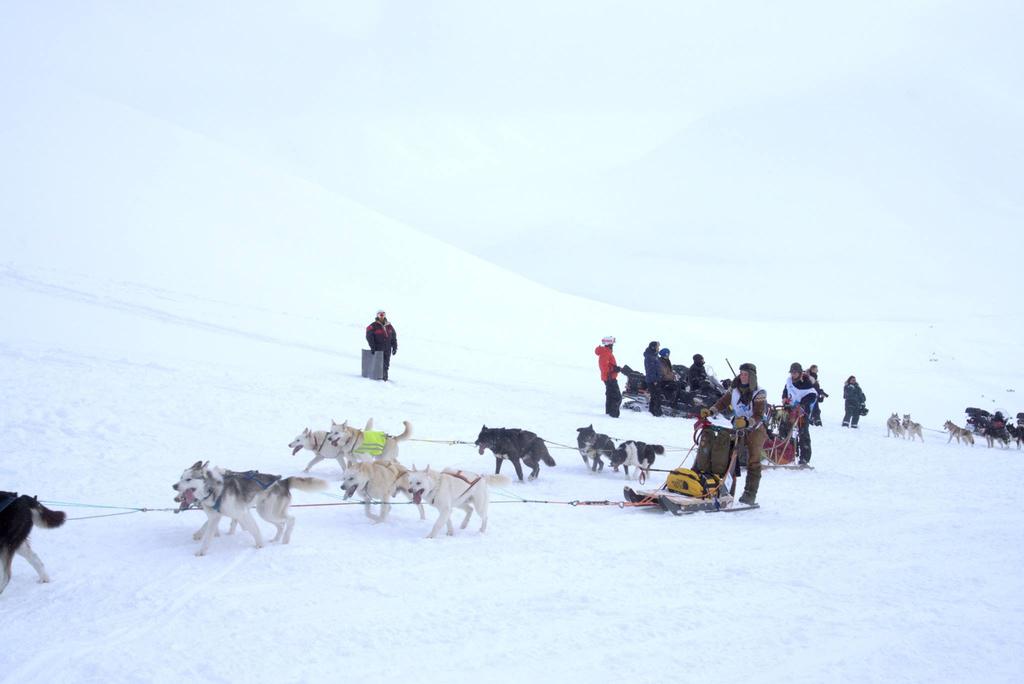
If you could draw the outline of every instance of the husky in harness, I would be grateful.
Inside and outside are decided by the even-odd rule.
[[[321,491],[327,488],[327,482],[318,478],[304,477],[282,477],[251,471],[243,473],[208,467],[208,463],[198,461],[183,472],[178,483],[172,485],[182,510],[197,504],[206,513],[208,520],[197,534],[203,539],[196,556],[205,556],[222,516],[228,517],[239,524],[254,537],[256,548],[263,547],[263,538],[259,527],[249,511],[254,506],[261,517],[275,526],[277,533],[271,541],[288,544],[296,518],[288,514],[292,488],[308,491]]]

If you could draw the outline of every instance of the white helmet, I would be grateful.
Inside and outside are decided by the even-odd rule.
[[[602,346],[610,346],[614,344],[617,339],[613,336],[607,336],[602,338],[601,342]]]

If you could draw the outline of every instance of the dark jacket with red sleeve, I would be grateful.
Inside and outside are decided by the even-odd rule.
[[[382,323],[375,319],[366,329],[366,339],[369,346],[372,351],[382,351],[390,353],[397,353],[397,334],[393,326],[386,320]]]

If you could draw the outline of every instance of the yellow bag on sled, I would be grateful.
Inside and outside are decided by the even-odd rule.
[[[699,473],[693,470],[682,468],[677,468],[670,472],[667,478],[665,487],[671,492],[697,498],[710,498],[716,495],[724,482],[724,478],[716,475]]]

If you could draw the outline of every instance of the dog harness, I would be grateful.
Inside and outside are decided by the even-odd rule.
[[[460,470],[456,472],[442,471],[442,475],[448,475],[460,479],[468,485],[465,491],[458,496],[465,496],[465,494],[483,478],[479,474],[475,479],[471,481],[463,475],[463,471]]]
[[[358,454],[364,454],[373,457],[378,457],[382,454],[386,444],[387,436],[383,431],[365,431],[363,434],[363,443],[352,452]]]
[[[246,472],[228,474],[224,477],[233,477],[253,481],[260,485],[264,491],[281,479],[281,475],[273,475],[260,473],[254,469]],[[222,488],[222,491],[215,501],[212,507],[214,511],[219,513],[223,497],[226,492],[226,488]]]

